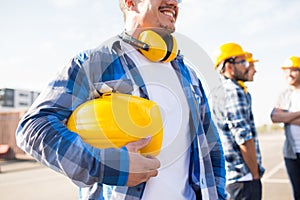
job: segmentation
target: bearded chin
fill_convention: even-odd
[[[166,25],[160,24],[160,28],[161,28],[165,31],[170,34],[175,32],[175,27],[170,27]]]
[[[239,81],[248,81],[246,77],[242,77],[237,75],[233,75],[234,80]]]

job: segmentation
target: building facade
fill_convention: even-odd
[[[39,94],[39,92],[34,91],[17,89],[7,88],[0,88],[0,108],[29,108],[32,104]]]

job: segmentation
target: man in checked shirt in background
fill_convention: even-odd
[[[232,42],[228,42],[219,46],[214,56],[215,67],[221,76],[222,85],[214,90],[213,95],[213,112],[219,131],[224,150],[226,171],[226,189],[230,196],[230,199],[235,200],[243,199],[252,200],[258,200],[262,198],[262,191],[261,178],[264,172],[264,169],[261,164],[261,156],[252,110],[252,105],[250,93],[246,89],[243,83],[253,79],[253,69],[246,60],[252,55],[244,51],[240,45]]]

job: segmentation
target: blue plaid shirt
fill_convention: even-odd
[[[257,160],[261,175],[263,174],[264,170],[261,161],[261,155],[255,125],[252,110],[251,96],[249,92],[244,92],[243,88],[240,87],[237,82],[234,81],[225,77],[221,77],[222,85],[213,92],[213,111],[220,134],[225,156],[226,174],[228,183],[236,182],[240,178],[244,176],[250,172],[242,157],[241,153],[239,150],[239,146],[248,140],[253,139],[255,143]]]
[[[66,175],[77,185],[82,189],[82,198],[97,199],[104,199],[111,195],[107,192],[108,185],[113,185],[113,196],[117,199],[141,199],[145,185],[145,182],[134,187],[126,187],[129,167],[129,156],[126,148],[116,149],[97,149],[83,142],[79,136],[66,128],[65,123],[76,107],[88,100],[99,97],[99,90],[98,85],[118,80],[118,87],[129,80],[139,88],[140,97],[148,98],[147,89],[135,65],[124,52],[119,38],[115,37],[95,49],[85,51],[74,58],[70,62],[48,86],[41,94],[20,122],[17,131],[17,142],[20,147],[42,163],[51,168]],[[202,199],[225,199],[225,171],[223,151],[217,129],[212,121],[209,106],[201,84],[194,72],[187,68],[183,61],[183,56],[179,56],[171,63],[182,85],[190,107],[191,134],[194,135],[190,150],[189,183],[197,195],[202,195]]]

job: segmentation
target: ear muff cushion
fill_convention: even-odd
[[[151,30],[146,30],[148,31],[144,31],[140,34],[138,39],[143,42],[149,45],[149,49],[145,50],[140,48],[140,52],[147,58],[151,61],[156,62],[169,62],[175,59],[177,55],[178,52],[176,38],[171,35],[167,35],[163,37],[162,37],[157,33]]]
[[[140,34],[138,39],[143,42],[149,45],[150,47],[147,52],[147,50],[140,49],[141,53],[151,61],[156,62],[158,62],[164,59],[167,53],[167,47],[166,43],[162,37],[160,35],[153,31],[149,30],[145,31],[144,31]]]
[[[177,55],[178,52],[176,38],[171,35],[169,35],[165,38],[164,39],[167,45],[167,53],[165,57],[162,61],[163,62],[169,62],[175,59]]]

